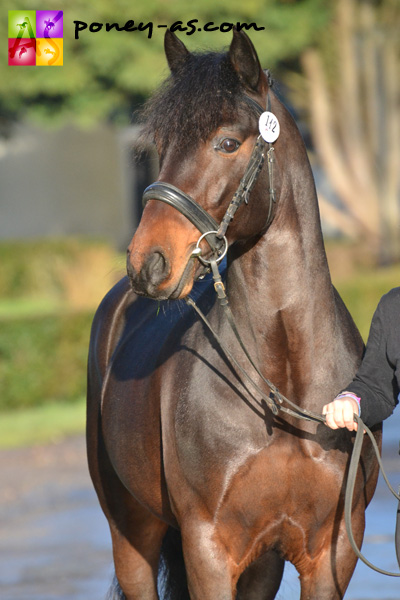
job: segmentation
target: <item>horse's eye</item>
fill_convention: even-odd
[[[240,146],[239,142],[234,139],[228,138],[224,138],[219,145],[219,149],[226,153],[232,153],[236,151],[239,147]]]

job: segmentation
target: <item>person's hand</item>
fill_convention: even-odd
[[[353,431],[357,430],[358,425],[353,416],[355,414],[359,414],[359,406],[356,400],[348,395],[335,400],[324,406],[322,412],[326,417],[326,425],[332,429],[336,429],[346,427],[349,431]]]

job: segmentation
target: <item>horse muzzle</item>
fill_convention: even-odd
[[[128,249],[127,264],[127,273],[133,290],[137,295],[146,297],[157,300],[178,299],[187,296],[191,291],[199,263],[196,259],[197,255],[196,248],[193,255],[189,255],[182,272],[174,274],[171,265],[171,261],[160,248],[150,252],[141,263],[139,271],[135,267],[132,263],[130,251]]]

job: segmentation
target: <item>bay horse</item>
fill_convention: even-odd
[[[343,511],[344,489],[353,435],[346,430],[332,431],[322,424],[274,411],[230,360],[185,298],[194,297],[218,337],[258,386],[268,392],[264,376],[302,409],[318,412],[352,378],[362,356],[363,344],[352,319],[331,282],[321,230],[315,186],[304,143],[292,117],[275,94],[269,73],[263,71],[253,44],[244,32],[235,31],[228,52],[191,53],[169,29],[165,37],[165,52],[171,75],[144,110],[144,131],[156,144],[160,161],[159,182],[148,187],[143,217],[127,251],[127,276],[112,289],[100,305],[93,322],[88,365],[87,445],[90,474],[111,531],[116,576],[108,597],[143,600],[162,598],[201,600],[272,600],[277,595],[286,560],[294,564],[300,576],[301,600],[342,599],[357,561],[346,536]],[[363,539],[366,507],[376,487],[377,469],[369,440],[365,440],[353,503],[353,528],[358,545]],[[206,269],[219,262],[222,242],[228,248],[224,279],[231,310],[242,340],[259,371],[255,371],[244,354],[218,302]],[[236,202],[234,219],[225,215],[253,160],[258,142],[274,152],[267,165],[258,164],[244,201]],[[257,115],[267,108],[280,123],[280,135],[273,143],[260,140]],[[214,232],[225,217],[225,237]]]

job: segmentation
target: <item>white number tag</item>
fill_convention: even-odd
[[[268,111],[264,111],[261,115],[259,119],[259,130],[261,135],[266,142],[273,143],[279,137],[280,131],[280,127],[279,122],[276,116],[272,113]]]

